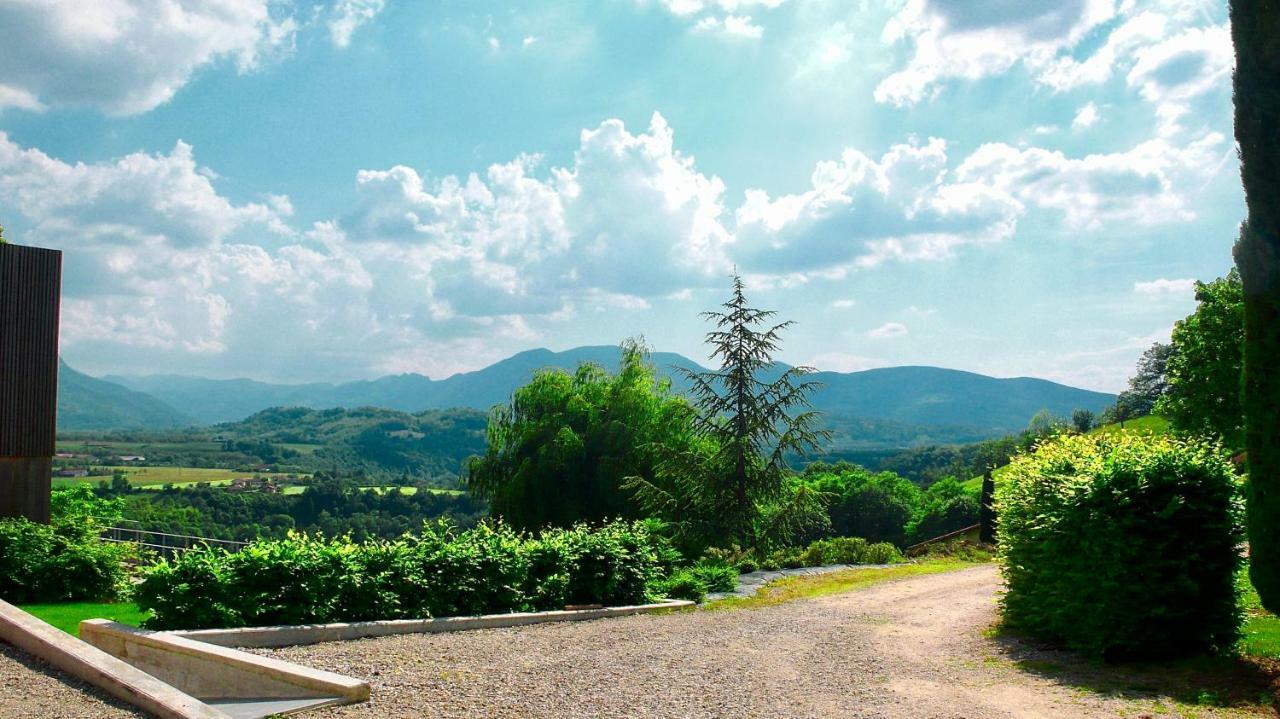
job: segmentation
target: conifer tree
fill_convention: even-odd
[[[1247,211],[1235,253],[1243,285],[1245,304],[1244,382],[1243,404],[1249,472],[1248,511],[1251,578],[1266,609],[1280,611],[1280,3],[1276,0],[1230,0],[1229,9],[1236,59],[1234,78],[1235,125]]]

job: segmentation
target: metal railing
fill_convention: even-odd
[[[128,524],[136,526],[106,526],[99,538],[107,542],[130,544],[158,555],[165,559],[171,559],[182,552],[199,547],[207,547],[223,549],[229,552],[238,552],[249,544],[246,542],[235,541],[161,532],[143,529],[139,523],[129,520],[117,520],[117,524]]]

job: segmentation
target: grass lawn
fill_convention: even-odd
[[[20,608],[59,629],[73,635],[78,635],[78,626],[82,620],[102,618],[138,627],[150,614],[139,610],[137,606],[129,602],[112,603],[76,602],[76,603],[42,604],[22,605]]]
[[[1242,635],[1239,648],[1242,655],[1274,661],[1280,661],[1280,618],[1263,608],[1257,593],[1249,581],[1246,570],[1242,571],[1237,581],[1242,591],[1242,599],[1241,604],[1245,614],[1245,622],[1242,628]]]
[[[709,603],[704,607],[711,610],[766,607],[790,601],[841,593],[891,581],[978,566],[977,563],[950,559],[929,559],[919,562],[907,563],[885,568],[851,569],[831,572],[823,574],[794,576],[771,582],[752,596],[747,598],[731,597]]]
[[[159,486],[169,483],[177,485],[192,485],[202,482],[229,484],[232,479],[243,477],[252,477],[254,473],[224,469],[163,466],[165,467],[110,467],[107,472],[123,471],[131,484],[136,487]],[[111,474],[105,476],[96,476],[77,478],[54,478],[53,487],[64,487],[84,483],[95,484],[100,481],[111,481]]]

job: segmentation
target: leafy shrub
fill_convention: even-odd
[[[645,524],[617,522],[593,529],[583,525],[546,531],[535,537],[515,532],[503,523],[484,524],[462,533],[446,522],[427,523],[420,535],[361,543],[339,538],[293,534],[283,540],[258,541],[236,554],[210,549],[196,549],[144,569],[134,595],[140,607],[154,612],[147,626],[161,629],[247,626],[470,615],[527,610],[559,609],[568,604],[635,604],[647,601],[650,587],[659,577],[663,542],[649,533]]]
[[[864,539],[855,537],[836,537],[813,541],[806,547],[791,547],[778,550],[769,555],[761,564],[766,568],[796,568],[843,564],[855,565],[862,564],[886,564],[902,561],[902,557],[895,545],[885,542],[870,544]]]
[[[683,569],[677,571],[668,577],[655,583],[653,589],[653,595],[661,597],[689,600],[699,603],[704,601],[708,592],[708,586],[699,576],[689,569]]]
[[[119,503],[95,498],[89,487],[83,486],[55,491],[51,498],[51,524],[45,525],[18,518],[0,521],[0,599],[16,603],[107,600],[117,598],[127,583],[123,563],[133,552],[127,545],[105,542],[99,538],[104,525],[99,517],[111,517],[118,512]]]
[[[730,592],[736,589],[739,573],[737,567],[727,564],[704,560],[690,567],[690,572],[704,582],[709,592]]]
[[[738,572],[742,574],[745,574],[757,571],[760,568],[758,564],[754,559],[748,557],[740,560],[736,564]]]
[[[1233,577],[1241,561],[1237,547],[1242,539],[1238,481],[1218,446],[1154,436],[1116,434],[1060,437],[1013,461],[996,490],[999,556],[1008,590],[1002,601],[1005,623],[1018,630],[1102,657],[1156,656],[1229,649],[1236,640],[1240,619]]]
[[[980,504],[978,493],[968,490],[956,479],[949,477],[934,483],[922,494],[921,503],[905,529],[910,542],[920,542],[977,524],[979,520]]]

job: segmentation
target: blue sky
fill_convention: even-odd
[[[348,380],[410,370],[437,377],[482,366],[521,349],[615,343],[641,333],[657,348],[702,358],[700,311],[722,300],[733,267],[745,273],[752,300],[796,321],[782,359],[845,371],[885,365],[929,364],[1005,376],[1040,376],[1102,391],[1121,389],[1138,355],[1194,307],[1192,281],[1224,274],[1243,207],[1231,129],[1231,51],[1224,0],[1146,0],[828,2],[824,0],[623,0],[563,3],[205,0],[0,1],[6,48],[0,56],[0,221],[13,241],[65,250],[62,352],[71,365],[92,373],[178,373],[285,381]]]

